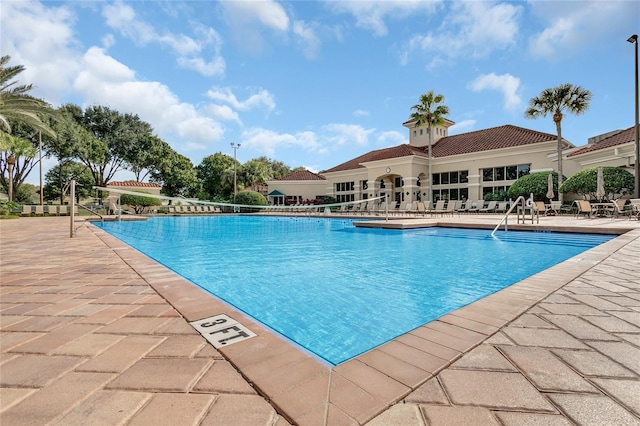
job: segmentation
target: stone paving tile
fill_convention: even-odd
[[[494,346],[484,344],[477,347],[467,353],[459,360],[452,364],[451,368],[460,369],[493,370],[491,371],[518,371]]]
[[[10,408],[23,400],[30,395],[37,391],[36,389],[13,388],[5,387],[0,387],[0,413]]]
[[[219,395],[214,402],[208,413],[199,425],[206,426],[226,426],[230,425],[239,426],[272,426],[279,416],[275,410],[262,397],[255,395],[241,395],[235,396],[223,395]]]
[[[162,342],[166,338],[158,336],[128,336],[123,339],[99,355],[89,360],[76,369],[80,371],[108,372],[119,373],[124,371]]]
[[[594,378],[593,382],[601,388],[608,394],[615,398],[628,409],[640,417],[640,381],[636,380],[628,380],[604,378]]]
[[[195,335],[170,335],[163,342],[145,356],[149,358],[156,357],[160,358],[171,357],[178,357],[193,358],[207,343],[201,336]]]
[[[20,345],[11,349],[11,352],[34,353],[46,354],[64,345],[90,333],[97,328],[95,325],[87,324],[69,324],[58,328],[50,332],[43,336]]]
[[[496,409],[521,410],[531,410],[543,412],[555,412],[553,406],[521,375],[517,373],[505,372],[474,371],[447,369],[441,372],[439,376],[443,386],[452,403],[460,405],[468,405],[481,406]]]
[[[152,394],[137,392],[111,391],[100,390],[94,393],[90,397],[54,424],[63,425],[94,426],[115,425],[125,423],[144,403],[150,399]]]
[[[494,413],[504,426],[571,426],[574,424],[561,415],[529,413],[505,412],[496,411]]]
[[[622,378],[632,378],[637,377],[635,373],[619,364],[613,360],[596,351],[588,350],[575,350],[553,349],[552,351],[575,370],[585,376],[619,377]]]
[[[405,402],[410,403],[419,403],[441,405],[450,405],[449,401],[444,391],[437,378],[432,378],[415,390],[405,398]]]
[[[524,346],[537,346],[553,348],[566,348],[583,349],[588,348],[583,343],[562,330],[536,329],[526,329],[511,327],[506,327],[503,331],[507,336],[516,342],[516,344]]]
[[[135,414],[127,424],[129,426],[171,425],[192,426],[198,425],[215,399],[215,395],[191,394],[167,393],[156,393],[142,409]]]
[[[633,371],[640,376],[640,348],[635,347],[626,342],[588,342],[588,344],[600,352],[615,360],[627,368]]]
[[[490,426],[500,426],[500,424],[488,409],[480,407],[456,407],[434,406],[427,406],[422,409],[426,418],[427,418],[430,426],[460,425],[479,426],[483,425]]]
[[[635,326],[631,322],[621,319],[614,315],[610,316],[594,316],[584,317],[584,321],[585,320],[594,325],[608,332],[613,333],[640,333],[640,327]],[[637,321],[636,324],[640,324]],[[640,315],[639,318],[640,321]]]
[[[558,315],[549,314],[541,316],[578,339],[583,340],[604,340],[617,341],[619,339],[600,328],[593,325],[589,321],[595,318],[603,318],[601,317],[586,317],[586,320],[576,316],[570,315]]]
[[[423,418],[423,416],[420,410],[416,405],[410,404],[396,404],[370,422],[367,423],[368,426],[423,426],[426,424]],[[331,424],[344,424],[342,423],[328,423]]]
[[[193,387],[193,392],[214,393],[256,394],[255,389],[249,385],[235,368],[226,360],[216,360],[206,372]]]
[[[583,392],[588,392],[595,393],[598,391],[585,380],[552,354],[548,349],[533,347],[505,346],[500,349],[539,390],[546,391]]]
[[[202,376],[206,370],[211,365],[212,361],[204,359],[190,359],[174,358],[160,359],[150,358],[140,360],[121,374],[113,381],[107,385],[106,389],[138,390],[142,391],[163,392],[187,392]],[[167,371],[171,371],[171,375],[166,374]]]
[[[59,418],[66,413],[96,390],[100,388],[113,378],[113,374],[101,373],[85,373],[71,372],[49,386],[39,390],[12,407],[0,414],[0,424],[7,425],[28,425],[39,426],[47,424]]]
[[[0,386],[29,387],[33,388],[44,387],[57,378],[81,364],[86,360],[82,358],[67,356],[47,356],[26,354],[15,358],[3,364],[0,379]]]
[[[637,426],[640,420],[624,408],[605,396],[593,395],[565,394],[548,394],[548,397],[572,420],[579,425],[590,426],[615,425],[616,426]]]

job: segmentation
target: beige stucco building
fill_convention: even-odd
[[[426,126],[416,128],[413,121],[402,123],[409,131],[409,143],[369,152],[317,174],[295,173],[280,180],[268,182],[270,193],[283,197],[307,199],[315,195],[329,195],[341,202],[361,200],[385,195],[397,202],[423,201],[444,199],[448,200],[483,199],[486,194],[501,190],[506,190],[521,176],[530,173],[557,170],[557,136],[512,125],[506,125],[452,136],[448,136],[448,128],[455,123],[447,120],[443,126],[433,128],[433,138],[431,167],[433,176],[432,185],[432,194],[428,195],[429,145],[428,132]],[[591,149],[583,151],[564,139],[563,174],[569,176],[585,167],[587,162],[603,157],[606,150],[600,148],[611,138],[617,138],[615,134],[594,143]],[[633,144],[630,138],[631,144],[629,148],[626,143],[611,149],[619,154],[618,163],[634,163],[627,152],[632,152]],[[271,204],[278,203],[275,198],[269,197]]]

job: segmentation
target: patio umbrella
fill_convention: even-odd
[[[552,173],[549,173],[548,178],[548,190],[546,194],[546,196],[549,200],[553,199],[554,195],[553,181],[553,177]]]
[[[597,172],[597,182],[596,197],[599,201],[603,199],[605,195],[604,184],[603,170],[601,166],[599,166]]]

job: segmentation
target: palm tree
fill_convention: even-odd
[[[33,86],[31,84],[27,85],[17,85],[15,78],[25,69],[23,65],[11,66],[6,66],[10,60],[10,56],[7,55],[0,57],[0,130],[11,133],[11,129],[10,120],[22,123],[38,131],[54,136],[54,132],[41,120],[41,116],[51,116],[55,113],[46,102],[28,95]]]
[[[557,87],[543,90],[538,97],[530,99],[529,107],[525,112],[525,118],[536,119],[540,117],[545,117],[549,114],[553,114],[553,120],[556,126],[557,134],[558,180],[558,188],[562,185],[563,181],[562,158],[562,137],[561,124],[563,117],[563,111],[567,111],[576,115],[580,115],[588,109],[591,98],[591,92],[578,86],[567,83]],[[563,195],[560,191],[557,198],[561,203],[563,200]]]
[[[411,115],[411,119],[414,120],[416,128],[426,124],[429,137],[428,150],[428,200],[432,200],[432,147],[433,141],[432,126],[442,126],[445,122],[444,116],[449,114],[449,108],[444,105],[440,105],[444,100],[444,96],[440,94],[436,95],[432,90],[420,96],[420,103],[411,107],[414,111]]]

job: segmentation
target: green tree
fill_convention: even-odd
[[[263,184],[267,181],[271,179],[272,174],[267,163],[254,159],[253,159],[246,162],[242,167],[242,183],[245,188],[250,188],[256,191],[258,186]]]
[[[158,168],[163,159],[163,156],[167,150],[168,144],[158,137],[148,133],[143,135],[137,143],[131,145],[129,150],[126,152],[125,159],[129,166],[129,168],[134,174],[137,182],[141,182],[153,173],[151,172]]]
[[[562,186],[563,178],[562,158],[563,144],[561,125],[562,120],[564,116],[563,112],[566,111],[576,115],[580,115],[588,109],[591,98],[591,92],[579,86],[575,86],[567,83],[554,88],[549,88],[542,91],[538,97],[530,98],[529,107],[525,112],[525,117],[531,119],[536,119],[551,114],[556,127],[557,135],[557,153],[559,185]],[[564,197],[560,191],[558,199],[561,203]]]
[[[135,151],[135,146],[152,132],[151,126],[147,123],[141,121],[137,115],[127,114],[122,114],[107,107],[99,106],[90,106],[81,114],[75,113],[73,118],[89,132],[78,146],[76,152],[76,157],[86,165],[92,172],[96,186],[105,186],[114,176],[117,172],[125,168],[127,164],[126,159],[129,154]]]
[[[12,201],[17,200],[17,195],[20,187],[35,164],[33,160],[38,152],[31,142],[23,138],[17,137],[0,130],[0,169],[0,184],[5,192],[9,193],[9,181],[12,181]],[[9,175],[9,164],[10,160],[14,162],[11,173],[11,178]]]
[[[141,193],[141,195],[123,194],[120,195],[120,205],[127,205],[131,206],[136,214],[142,214],[146,208],[152,206],[161,206],[162,204],[160,199],[153,197],[149,197],[142,195],[150,193],[143,191],[134,191]]]
[[[612,199],[618,196],[628,193],[633,193],[635,182],[633,174],[621,168],[615,167],[603,167],[604,190],[608,199]],[[591,168],[582,170],[569,177],[560,187],[560,192],[568,193],[571,192],[578,194],[590,199],[596,199],[597,183],[597,171],[598,167]]]
[[[26,85],[19,85],[15,78],[26,69],[22,65],[8,66],[11,57],[7,55],[0,57],[0,129],[8,133],[12,133],[12,121],[19,122],[38,131],[52,135],[54,134],[53,130],[42,121],[42,117],[53,115],[53,111],[47,103],[28,94],[28,92],[34,87],[30,84]]]
[[[426,125],[429,138],[428,149],[428,172],[429,176],[428,183],[428,194],[430,200],[432,197],[432,149],[433,141],[432,126],[442,126],[445,122],[445,116],[449,114],[449,108],[445,105],[440,104],[444,101],[444,96],[440,94],[435,95],[433,90],[430,91],[420,96],[419,103],[411,107],[414,112],[409,116],[413,121],[416,128]]]
[[[252,191],[242,191],[237,194],[236,199],[236,204],[247,205],[253,205],[264,206],[268,204],[266,199],[263,195],[258,192]]]
[[[531,173],[521,177],[512,184],[508,192],[508,197],[514,200],[520,196],[527,198],[533,193],[534,201],[542,201],[546,199],[546,194],[548,190],[548,176],[550,172],[537,172],[535,173]],[[553,176],[554,193],[558,194],[558,174],[555,172],[551,172]]]
[[[200,164],[196,167],[197,175],[202,183],[202,193],[201,198],[212,199],[221,196],[228,200],[232,198],[234,189],[233,184],[234,166],[238,174],[241,172],[240,167],[241,165],[231,157],[225,154],[217,153],[216,154],[205,157]]]
[[[90,170],[83,164],[75,161],[71,161],[64,164],[59,164],[51,168],[45,175],[45,181],[43,189],[44,200],[51,201],[58,198],[63,205],[65,196],[68,192],[71,180],[75,180],[77,184],[75,192],[79,198],[86,198],[92,196],[93,177]]]
[[[292,172],[292,169],[284,163],[280,161],[273,160],[265,156],[261,156],[253,160],[264,163],[270,171],[270,175],[266,180],[276,180],[286,176]]]
[[[190,159],[176,152],[167,143],[159,162],[150,173],[150,180],[162,185],[162,194],[173,197],[183,196],[186,197],[195,197],[199,195],[201,188],[201,182],[193,165]]]

